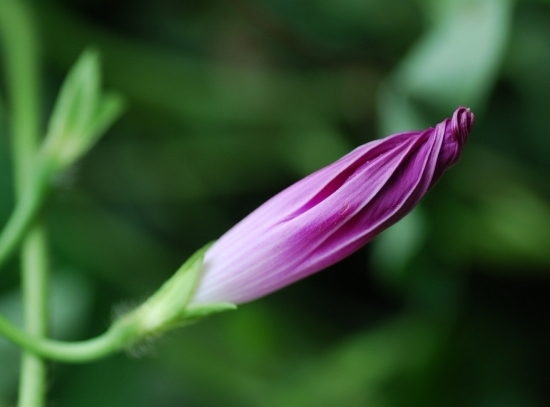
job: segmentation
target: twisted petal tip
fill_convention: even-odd
[[[474,115],[469,108],[461,106],[453,113],[452,124],[452,128],[455,135],[461,147],[466,143],[468,136],[472,129],[474,125],[475,121]]]

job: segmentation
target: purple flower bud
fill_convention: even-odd
[[[270,199],[221,237],[205,254],[203,275],[191,303],[201,304],[218,302],[243,303],[259,298],[331,265],[354,252],[411,211],[448,168],[457,162],[474,123],[474,115],[467,108],[459,107],[452,117],[427,130],[400,133],[362,145],[334,163],[306,177]]]

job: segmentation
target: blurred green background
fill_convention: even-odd
[[[61,178],[46,211],[55,273],[52,290],[53,336],[63,339],[85,339],[104,332],[112,317],[133,307],[153,292],[195,250],[220,235],[270,196],[361,144],[396,131],[430,126],[450,116],[458,105],[469,106],[476,115],[476,125],[460,161],[410,215],[353,256],[327,270],[272,295],[140,347],[133,352],[88,365],[52,364],[48,398],[51,406],[322,407],[340,406],[393,407],[402,406],[537,407],[550,405],[550,187],[550,5],[548,1],[476,0],[37,0],[29,1],[39,34],[43,65],[43,120],[45,124],[62,80],[83,49],[94,45],[102,55],[106,86],[127,96],[128,112],[81,162]],[[7,219],[13,205],[5,83],[0,88],[0,219]],[[12,405],[16,395],[19,350],[0,338],[0,407]],[[0,310],[14,320],[20,318],[18,266],[14,260],[0,282]]]

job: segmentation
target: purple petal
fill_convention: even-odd
[[[339,160],[292,185],[262,205],[224,235],[207,251],[204,261],[204,273],[194,296],[193,303],[231,302],[237,304],[253,300],[283,287],[331,265],[354,252],[411,211],[425,194],[439,179],[445,170],[456,163],[474,123],[474,116],[467,108],[459,107],[451,119],[447,119],[433,128],[422,131],[401,133],[362,145]]]

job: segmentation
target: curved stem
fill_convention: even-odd
[[[122,319],[113,324],[110,329],[100,336],[89,340],[78,342],[66,342],[36,337],[21,331],[4,317],[0,314],[0,333],[13,343],[41,357],[67,363],[82,363],[96,360],[107,356],[117,352],[129,345],[136,336],[137,328],[133,322]]]
[[[35,179],[35,186],[28,188],[25,193],[18,201],[15,208],[0,234],[0,268],[4,265],[7,260],[11,257],[35,221],[43,205],[47,191],[47,183],[45,179]]]

